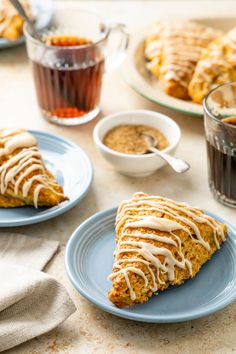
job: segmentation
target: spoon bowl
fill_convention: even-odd
[[[175,157],[171,155],[156,148],[158,144],[158,142],[156,138],[155,138],[151,135],[147,133],[143,133],[142,135],[144,139],[147,144],[147,151],[153,152],[167,162],[169,165],[175,172],[179,173],[183,173],[189,170],[190,166],[187,162],[181,159]]]

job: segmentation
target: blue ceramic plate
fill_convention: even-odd
[[[37,30],[40,30],[48,26],[48,25],[51,21],[55,10],[55,6],[53,1],[51,0],[30,0],[33,16],[35,17],[36,21],[35,25]],[[14,47],[23,44],[25,41],[25,37],[21,36],[18,40],[14,41],[10,41],[6,39],[2,38],[0,38],[0,49]]]
[[[236,299],[236,230],[224,220],[211,213],[207,213],[220,221],[227,224],[229,229],[229,235],[227,240],[209,262],[204,265],[201,270],[194,279],[189,280],[181,286],[170,288],[164,292],[152,297],[149,301],[141,305],[137,305],[130,309],[120,309],[114,306],[107,298],[107,293],[111,286],[111,282],[107,280],[107,276],[111,273],[113,262],[113,252],[115,248],[115,236],[114,223],[116,212],[115,208],[94,215],[82,224],[77,229],[71,237],[67,245],[65,259],[66,269],[70,279],[75,288],[85,297],[100,308],[108,312],[121,317],[138,321],[158,323],[177,322],[190,320],[205,316],[215,312],[223,308]]]
[[[42,208],[36,209],[33,207],[25,207],[4,209],[0,208],[0,227],[4,227],[19,226],[37,223],[53,218],[66,212],[78,203],[87,193],[91,185],[93,172],[92,171],[92,166],[89,159],[83,150],[77,145],[59,136],[43,132],[31,130],[31,132],[36,138],[45,163],[47,167],[53,174],[56,178],[59,184],[63,186],[65,194],[69,197],[69,201],[64,202],[52,208]]]

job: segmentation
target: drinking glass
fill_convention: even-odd
[[[204,121],[207,146],[208,164],[208,175],[210,188],[215,198],[220,202],[228,206],[236,207],[236,82],[232,82],[217,87],[210,92],[206,97],[204,101]]]
[[[128,45],[128,35],[123,25],[119,24],[108,25],[103,19],[94,13],[82,10],[69,10],[58,10],[50,27],[41,31],[33,32],[31,27],[26,24],[24,30],[26,38],[28,56],[32,67],[38,103],[44,117],[50,121],[62,125],[76,125],[84,123],[96,117],[100,110],[99,105],[104,71],[110,70],[119,65],[123,58]],[[60,38],[60,42],[56,45],[44,40],[51,37]],[[85,40],[83,44],[73,44],[73,38],[81,39]]]

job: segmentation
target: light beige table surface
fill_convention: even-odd
[[[96,121],[85,125],[71,128],[61,127],[49,124],[41,118],[37,108],[31,74],[24,47],[0,52],[0,118],[2,127],[20,127],[38,129],[59,134],[81,145],[91,159],[94,167],[94,179],[92,187],[85,199],[76,207],[62,216],[37,225],[14,228],[10,230],[50,239],[60,240],[63,247],[75,228],[83,221],[95,212],[117,205],[122,199],[127,198],[137,191],[159,194],[179,200],[184,200],[212,211],[224,217],[236,225],[235,210],[222,206],[214,200],[208,188],[207,179],[206,158],[202,119],[187,116],[159,107],[140,97],[124,83],[118,71],[105,77],[101,104],[102,116],[121,110],[139,108],[155,110],[168,114],[179,124],[182,130],[182,139],[178,151],[179,155],[191,163],[191,170],[183,175],[176,175],[166,166],[155,174],[145,179],[133,179],[118,174],[100,157],[93,144],[91,133]],[[217,353],[222,354],[236,351],[236,302],[217,314],[199,320],[177,324],[144,324],[121,319],[101,311],[81,297],[72,287],[67,278],[64,268],[64,247],[49,267],[49,272],[66,286],[78,308],[77,312],[61,326],[47,334],[9,351],[8,354],[50,354],[113,353],[117,354],[130,353]],[[127,23],[130,30],[160,18],[212,16],[231,15],[236,12],[236,2],[178,1],[143,2],[114,1],[110,2],[90,1],[65,1],[57,5],[92,9],[114,20]]]

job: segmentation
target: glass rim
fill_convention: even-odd
[[[69,50],[78,49],[80,50],[85,49],[90,47],[94,47],[98,45],[105,40],[108,36],[110,32],[110,27],[104,19],[103,17],[92,11],[88,10],[80,9],[76,9],[76,11],[86,13],[94,16],[101,20],[102,20],[102,22],[105,26],[105,30],[104,34],[101,38],[94,42],[87,44],[80,45],[66,46],[61,46],[61,47],[48,44],[45,43],[36,38],[30,33],[29,28],[29,24],[26,22],[24,23],[23,30],[26,39],[38,45],[40,45],[49,49],[57,49],[64,50],[62,49]],[[41,30],[36,30],[36,33],[38,33],[42,30],[45,30],[43,29],[39,29]],[[67,9],[65,10],[69,10],[73,11],[73,9]],[[61,9],[62,11],[66,9]],[[46,29],[48,26],[44,28]]]
[[[204,111],[210,118],[214,120],[219,124],[225,125],[225,126],[229,127],[229,125],[232,129],[236,129],[236,125],[231,124],[218,119],[217,118],[208,108],[207,103],[207,101],[210,95],[214,92],[220,88],[224,86],[229,86],[233,84],[235,84],[236,86],[236,81],[232,81],[219,85],[216,87],[210,90],[205,97],[203,101],[203,107]],[[236,118],[236,115],[235,116]]]

